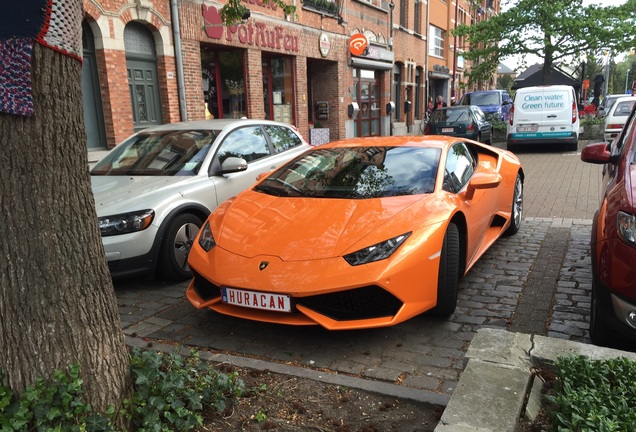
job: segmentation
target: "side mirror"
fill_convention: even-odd
[[[581,160],[588,163],[599,164],[603,164],[610,163],[611,161],[610,145],[605,142],[600,143],[596,143],[590,144],[584,147],[581,152]]]
[[[236,157],[227,157],[221,165],[220,174],[226,174],[233,173],[247,170],[248,165],[245,159]]]
[[[466,192],[466,199],[472,199],[474,195],[475,190],[480,189],[488,189],[495,188],[499,186],[502,180],[502,176],[498,173],[480,172],[475,172],[468,185]]]

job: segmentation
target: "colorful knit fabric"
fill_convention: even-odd
[[[11,6],[4,9],[0,15],[0,112],[30,117],[34,114],[32,90],[31,71],[33,44],[37,42],[44,46],[81,60],[81,22],[83,14],[81,0],[27,0],[29,1],[13,2]]]
[[[31,74],[31,57],[34,41],[34,39],[24,38],[8,38],[10,39],[0,40],[0,111],[11,114],[25,116],[30,116],[34,114],[32,93]]]

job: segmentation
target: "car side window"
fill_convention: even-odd
[[[228,157],[237,157],[245,159],[248,163],[271,155],[271,152],[266,140],[263,130],[258,126],[247,126],[235,130],[230,133],[221,144],[217,156],[221,163]]]
[[[303,144],[301,138],[290,128],[282,126],[270,125],[266,125],[265,129],[269,137],[275,152],[280,153]]]
[[[445,168],[443,188],[448,192],[457,193],[467,184],[475,170],[477,161],[470,150],[465,143],[455,143],[449,150],[447,157]]]

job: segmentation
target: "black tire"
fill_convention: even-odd
[[[578,140],[577,142],[571,143],[568,146],[568,150],[573,151],[578,151]]]
[[[445,235],[441,252],[438,277],[437,304],[431,311],[432,314],[442,316],[449,316],[455,311],[457,304],[460,262],[460,246],[459,229],[454,223],[450,223],[448,227]]]
[[[509,227],[504,233],[505,236],[515,235],[519,230],[522,222],[523,214],[523,182],[519,173],[518,172],[516,179],[513,194],[511,214],[511,222]]]
[[[160,252],[159,261],[161,275],[167,279],[176,281],[189,279],[191,275],[187,260],[190,250],[197,234],[202,225],[201,219],[193,214],[185,213],[179,215],[170,221],[166,229]]]
[[[593,279],[590,313],[589,336],[593,343],[598,346],[614,348],[618,345],[618,341],[613,332],[602,319],[596,295],[596,283]]]

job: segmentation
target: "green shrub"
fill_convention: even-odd
[[[113,431],[108,414],[104,415],[94,413],[90,405],[84,402],[83,395],[83,383],[80,377],[80,368],[78,364],[74,364],[66,372],[56,371],[48,382],[39,378],[35,384],[27,387],[19,399],[15,399],[12,390],[5,386],[0,386],[0,431],[4,432],[13,431],[57,431],[61,432],[98,431]],[[0,373],[0,383],[4,378],[4,374]]]
[[[581,126],[594,125],[599,125],[604,123],[604,117],[600,117],[593,116],[589,117],[582,117],[580,120],[580,124]]]
[[[167,354],[141,350],[132,350],[130,363],[133,386],[132,397],[125,400],[120,413],[111,407],[104,413],[95,413],[90,405],[85,402],[83,396],[83,383],[80,377],[80,368],[78,364],[71,365],[66,372],[56,371],[49,381],[39,379],[16,399],[10,388],[0,385],[0,432],[16,431],[77,432],[103,432],[114,431],[115,416],[120,415],[139,431],[187,431],[202,425],[202,412],[209,407],[221,413],[233,398],[245,395],[245,383],[234,373],[227,375],[214,370],[195,353],[187,357],[176,354]],[[0,371],[0,384],[4,377]]]
[[[621,431],[633,430],[636,419],[636,389],[633,384],[636,380],[636,362],[623,358],[593,361],[586,357],[577,355],[559,358],[556,363],[557,385],[556,394],[547,398],[555,407],[551,414],[555,430],[576,432]]]
[[[490,120],[490,121],[493,131],[505,133],[507,129],[507,125],[506,122],[502,121],[503,120],[496,118],[494,118]]]

